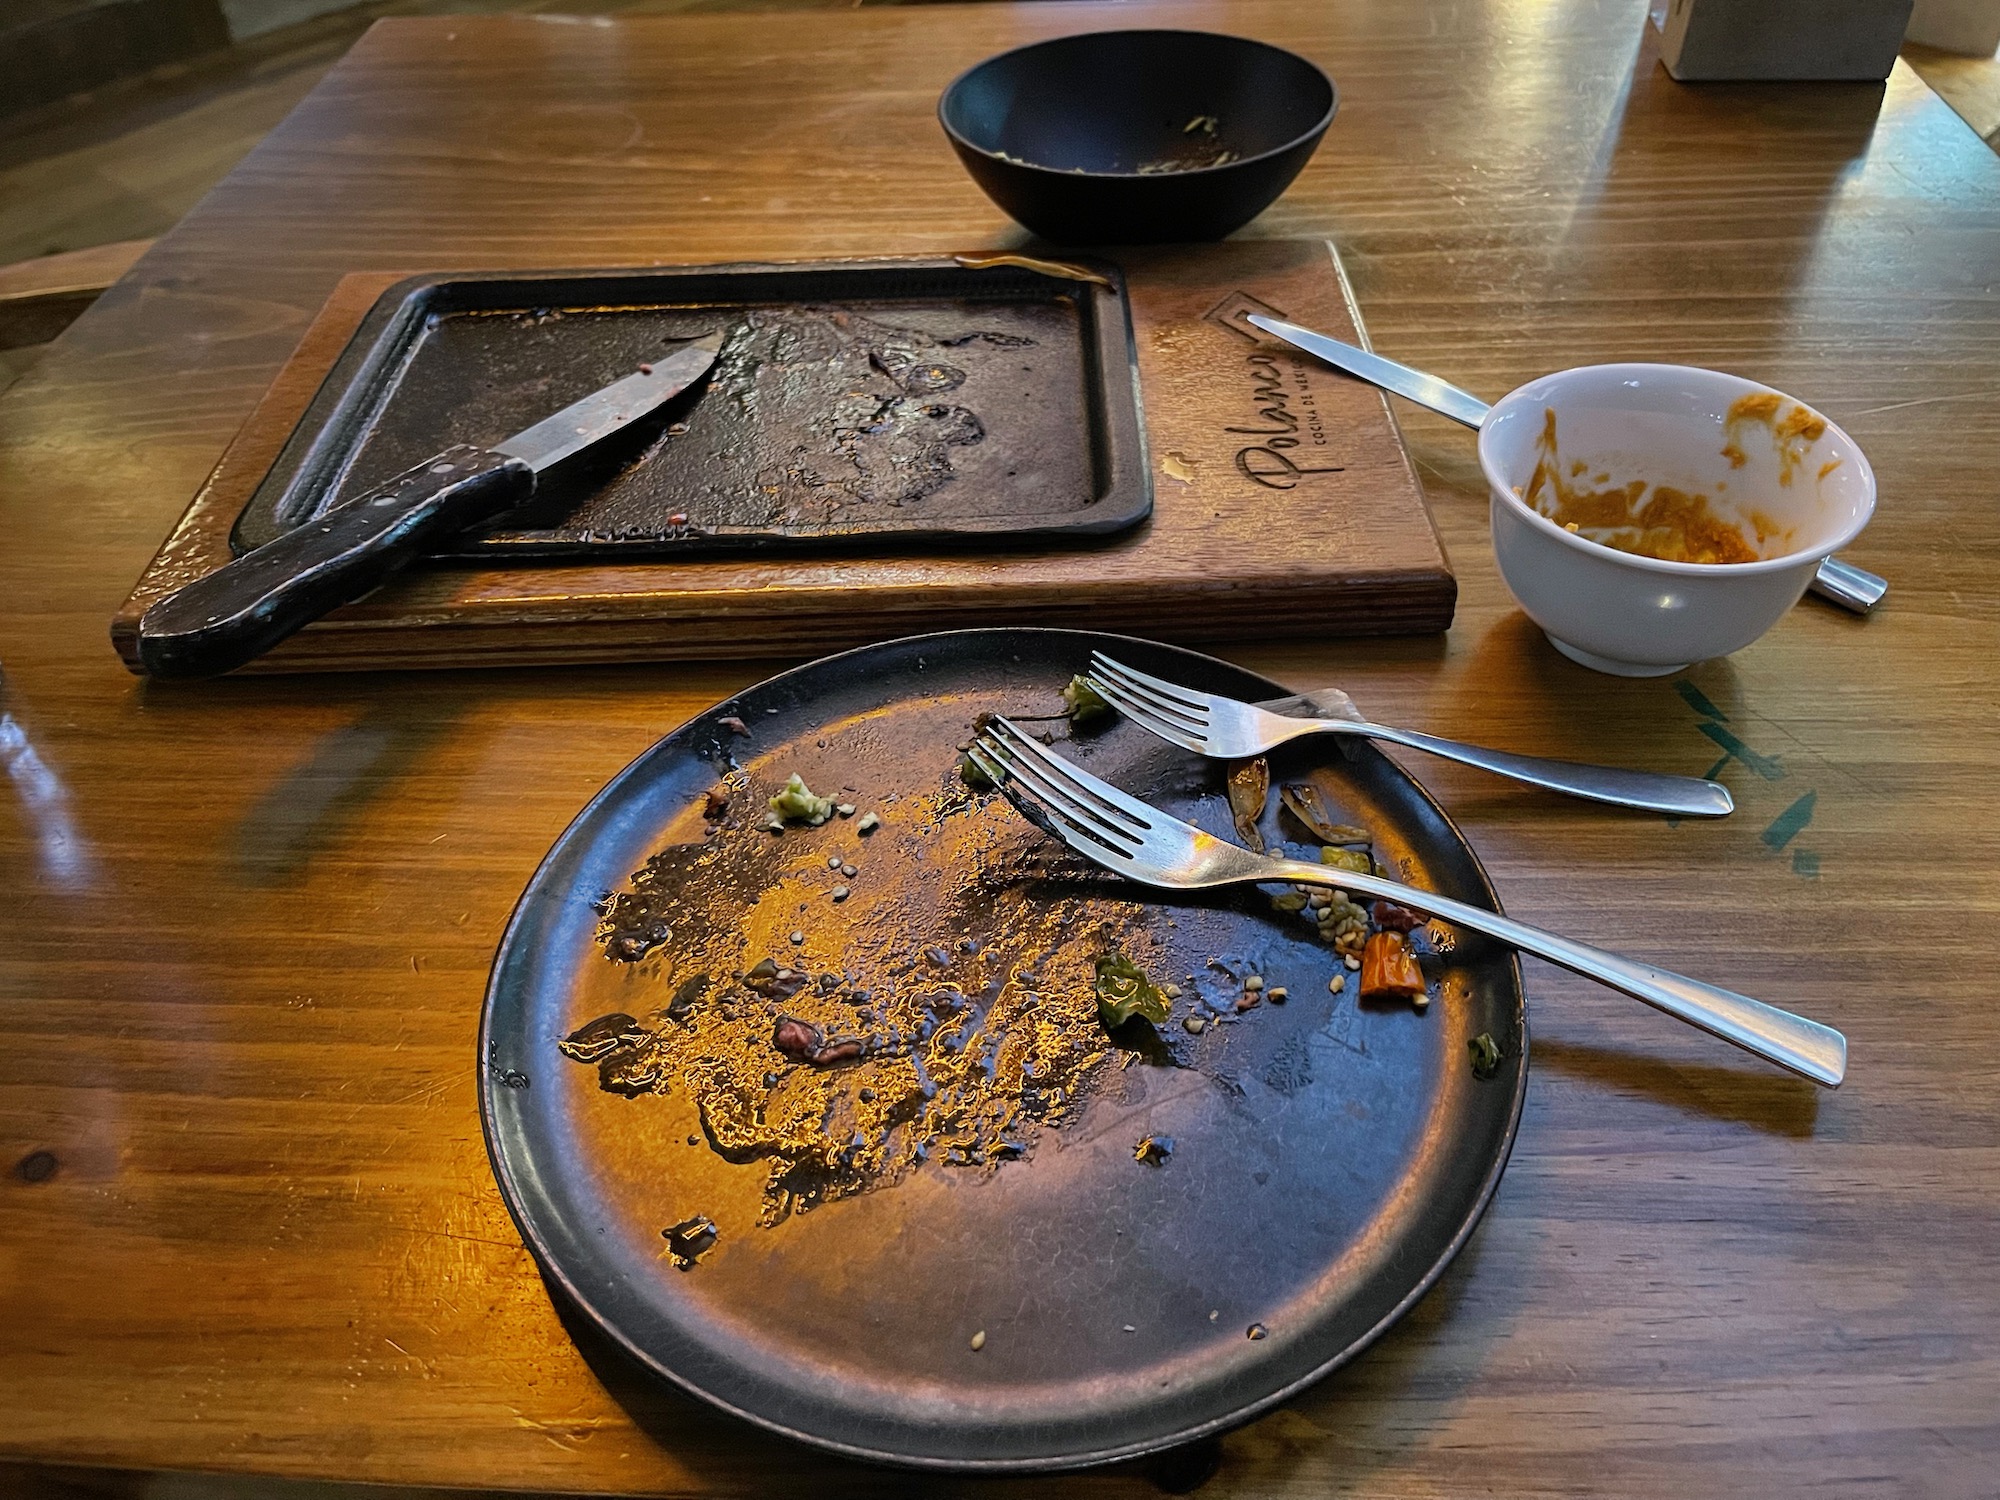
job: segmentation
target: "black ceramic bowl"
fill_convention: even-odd
[[[1210,33],[1166,30],[1125,30],[1083,34],[1037,43],[989,58],[954,80],[940,99],[940,123],[973,179],[1011,216],[1044,238],[1073,245],[1219,239],[1256,216],[1285,190],[1317,147],[1338,106],[1335,86],[1320,68],[1288,51],[1252,40]]]

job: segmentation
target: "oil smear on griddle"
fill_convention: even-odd
[[[984,1171],[1029,1153],[1040,1133],[1072,1120],[1092,1080],[1118,1052],[1097,1021],[1094,956],[1114,944],[1145,962],[1151,950],[1146,907],[1105,898],[1092,876],[1050,879],[1069,867],[1018,818],[979,803],[955,779],[882,808],[882,827],[864,841],[847,820],[773,837],[749,826],[762,797],[740,793],[703,842],[665,848],[603,905],[598,937],[610,961],[639,965],[664,1002],[644,1019],[622,1013],[594,1020],[561,1043],[572,1059],[597,1066],[602,1088],[628,1097],[684,1090],[696,1106],[709,1146],[732,1163],[768,1163],[760,1218],[768,1226],[820,1204],[893,1182],[924,1163]],[[829,879],[852,891],[836,908],[827,897]],[[827,865],[830,853],[858,867],[851,879]]]
[[[677,508],[709,524],[785,528],[858,521],[919,503],[957,478],[954,454],[986,441],[986,424],[956,396],[974,363],[1033,345],[1027,336],[980,329],[933,333],[839,308],[788,306],[751,309],[729,334],[687,434],[673,433],[647,454],[641,466],[672,477]],[[624,504],[616,498],[583,506],[576,522],[594,532],[614,536],[657,530],[657,516],[620,514]]]

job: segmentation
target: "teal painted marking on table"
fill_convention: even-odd
[[[1760,836],[1764,844],[1775,852],[1783,850],[1812,821],[1817,795],[1816,791],[1809,791],[1797,799],[1771,822]]]
[[[1697,713],[1716,721],[1727,722],[1728,717],[1689,680],[1681,679],[1674,683],[1675,689],[1686,703]]]
[[[1703,722],[1696,727],[1726,752],[1723,761],[1718,763],[1718,770],[1730,759],[1736,759],[1763,779],[1775,781],[1783,778],[1786,773],[1777,758],[1764,756],[1751,749],[1730,731],[1713,722]],[[1710,772],[1711,780],[1715,773]]]
[[[1788,775],[1778,757],[1759,754],[1723,724],[1728,718],[1693,682],[1682,678],[1674,683],[1675,690],[1692,711],[1701,717],[1698,729],[1725,752],[1703,775],[1714,781],[1736,760],[1764,781],[1782,780]],[[1795,799],[1768,824],[1759,839],[1771,852],[1782,854],[1812,821],[1817,802],[1817,791],[1809,791]],[[1822,865],[1818,852],[1802,847],[1791,847],[1789,865],[1794,876],[1816,881]],[[1670,826],[1678,826],[1680,819],[1669,819]]]

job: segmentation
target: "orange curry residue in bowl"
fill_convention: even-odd
[[[1752,510],[1743,524],[1718,516],[1707,496],[1640,479],[1614,486],[1605,472],[1590,477],[1591,488],[1578,487],[1591,466],[1573,461],[1566,474],[1558,452],[1556,412],[1548,407],[1538,445],[1538,463],[1526,487],[1516,493],[1542,515],[1587,540],[1620,551],[1667,561],[1731,565],[1761,560],[1763,544],[1783,530],[1767,516]],[[1778,397],[1759,394],[1740,399],[1728,412],[1725,454],[1735,468],[1747,461],[1737,442],[1737,428],[1749,421],[1769,421],[1781,456],[1780,482],[1786,485],[1808,448],[1825,430],[1825,421],[1798,407],[1780,417]],[[1745,536],[1745,526],[1755,534],[1754,542]]]

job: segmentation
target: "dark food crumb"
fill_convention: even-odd
[[[683,1271],[691,1269],[703,1254],[712,1248],[720,1234],[712,1220],[697,1214],[662,1231],[662,1236],[667,1242],[674,1264]]]
[[[1135,1160],[1156,1167],[1163,1165],[1167,1158],[1171,1156],[1175,1148],[1174,1138],[1167,1136],[1155,1136],[1149,1135],[1138,1142],[1134,1149]]]
[[[818,1029],[803,1021],[790,1017],[783,1017],[776,1024],[773,1034],[773,1044],[781,1052],[797,1061],[806,1061],[823,1045],[824,1040]]]
[[[613,1013],[598,1018],[577,1029],[559,1043],[559,1049],[567,1056],[578,1062],[597,1062],[614,1051],[631,1046],[644,1039],[645,1034],[635,1018],[625,1013]]]
[[[1264,1339],[1267,1335],[1267,1329],[1260,1323],[1252,1323],[1246,1331],[1246,1336],[1253,1341]]]
[[[1426,919],[1408,908],[1385,900],[1377,900],[1371,904],[1370,916],[1377,927],[1406,934],[1425,924]]]
[[[787,1000],[805,986],[809,976],[803,971],[780,966],[768,957],[762,959],[743,975],[744,986],[768,999]]]
[[[706,793],[704,801],[704,815],[711,820],[720,818],[726,810],[730,799],[730,790],[726,785],[718,784]]]
[[[826,1067],[860,1060],[867,1050],[861,1038],[847,1038],[828,1041],[816,1026],[794,1017],[781,1016],[773,1030],[773,1045],[788,1057],[818,1067]]]
[[[735,735],[747,737],[751,731],[740,717],[734,716],[727,716],[721,718],[717,721],[720,727]]]

